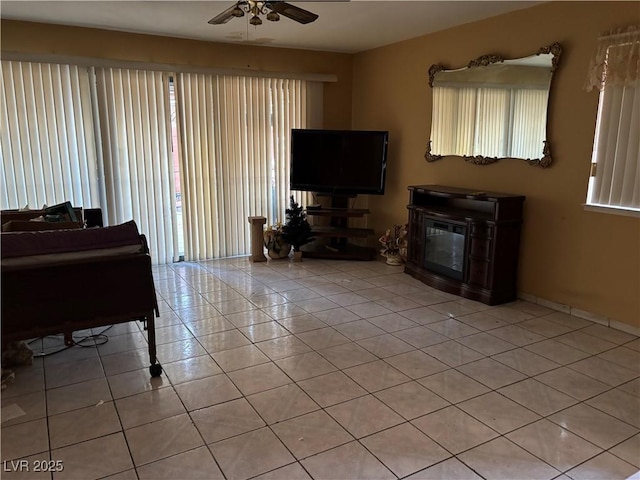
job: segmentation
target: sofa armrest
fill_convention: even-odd
[[[55,230],[19,232],[3,232],[0,246],[2,259],[38,255],[55,254],[112,248],[128,245],[143,245],[142,241],[134,220],[119,225],[101,228],[62,230]]]

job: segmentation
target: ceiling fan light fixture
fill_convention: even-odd
[[[283,0],[236,0],[236,4],[233,4],[213,18],[208,21],[209,24],[216,25],[220,25],[225,24],[234,18],[242,17],[246,14],[250,24],[254,26],[263,25],[263,15],[268,21],[275,22],[279,21],[281,17],[285,17],[301,24],[311,23],[317,19],[318,15],[293,5]]]

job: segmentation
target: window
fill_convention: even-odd
[[[131,219],[135,220],[141,232],[145,233],[151,254],[156,263],[166,263],[179,260],[178,228],[172,155],[169,73],[143,70],[110,68],[96,68],[97,109],[99,114],[102,148],[104,188],[106,192],[103,208],[105,217],[111,225],[121,223]]]
[[[101,193],[98,177],[98,165],[91,95],[91,73],[89,68],[65,65],[2,61],[2,76],[0,84],[0,154],[2,159],[0,167],[0,209],[11,209],[27,207],[34,209],[70,200],[74,205],[81,205],[87,208],[101,206]]]
[[[310,203],[303,192],[289,192],[290,129],[318,127],[321,116],[322,84],[303,80],[184,73],[176,74],[139,69],[101,68],[23,62],[3,61],[0,94],[1,208],[39,207],[69,200],[76,206],[101,208],[108,225],[133,219],[147,237],[154,263],[167,263],[183,258],[193,260],[248,254],[250,247],[248,216],[265,215],[270,224],[283,220],[290,193],[302,204]]]
[[[248,252],[250,245],[250,226],[247,220],[249,216],[265,216],[269,225],[282,220],[289,198],[290,132],[292,128],[308,128],[313,121],[311,113],[322,91],[320,84],[300,80],[209,75],[205,74],[181,73],[176,80],[180,150],[183,175],[182,205],[185,228],[185,259],[192,260],[240,255]],[[293,194],[303,204],[311,203],[299,191]]]
[[[625,213],[640,217],[640,25],[599,38],[597,51],[591,62],[587,85],[587,89],[598,88],[600,92],[592,159],[591,175],[588,186],[587,207],[605,208],[617,213]]]

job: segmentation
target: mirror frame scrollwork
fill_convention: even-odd
[[[554,72],[557,69],[562,51],[561,45],[557,42],[547,46],[541,47],[535,55],[548,54],[552,54],[550,72]],[[550,166],[552,162],[551,151],[548,140],[544,139],[543,144],[542,158],[536,159],[522,159],[530,165],[545,168]],[[465,68],[470,68],[481,67],[504,62],[506,59],[498,55],[484,55],[470,61]],[[461,156],[465,161],[477,165],[489,165],[497,162],[503,158],[482,156]],[[436,73],[449,69],[441,64],[432,64],[428,71],[429,79],[429,85],[432,89]],[[433,162],[439,160],[448,155],[431,154],[431,140],[429,140],[427,146],[426,152],[424,156],[427,162]],[[546,122],[548,123],[548,109]]]

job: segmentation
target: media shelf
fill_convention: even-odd
[[[313,208],[307,207],[307,215],[329,215],[333,217],[337,217],[341,216],[348,217],[361,217],[371,212],[367,209],[361,209],[339,208]]]
[[[510,302],[517,298],[517,275],[520,234],[524,196],[490,192],[482,192],[459,188],[435,185],[408,186],[410,193],[409,218],[408,256],[404,271],[434,288],[492,305]]]
[[[366,238],[374,234],[374,230],[367,228],[354,228],[348,226],[348,219],[362,217],[370,213],[368,209],[356,209],[348,208],[348,200],[354,196],[337,195],[331,196],[331,207],[311,208],[306,209],[307,216],[316,216],[329,217],[329,226],[312,226],[312,231],[316,241],[301,247],[304,257],[331,259],[358,260],[374,260],[377,253],[374,248],[347,243],[349,238]]]
[[[353,228],[333,226],[324,227],[314,226],[313,231],[314,236],[319,237],[338,237],[342,238],[359,237],[367,237],[374,234],[374,229],[364,228]]]
[[[347,244],[339,247],[331,247],[330,245],[320,244],[315,242],[301,247],[303,253],[303,257],[325,259],[354,260],[373,260],[376,254],[375,250],[369,247],[365,247],[351,244]]]

